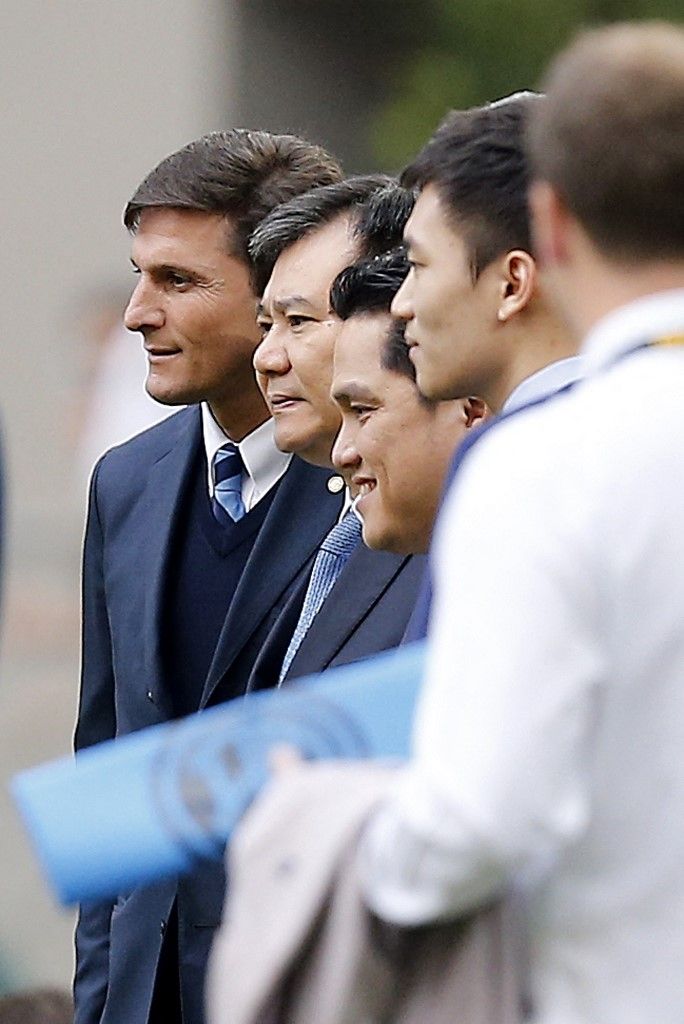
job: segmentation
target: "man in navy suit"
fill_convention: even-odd
[[[148,356],[147,391],[158,401],[187,408],[102,457],[92,477],[83,569],[83,667],[76,750],[204,708],[244,693],[257,652],[320,542],[339,515],[342,497],[327,488],[331,473],[279,452],[273,441],[273,423],[254,378],[252,355],[260,336],[255,323],[256,300],[246,239],[273,206],[311,187],[340,180],[339,166],[326,152],[295,137],[233,129],[203,137],[164,160],[143,181],[128,204],[123,220],[133,235],[132,262],[138,280],[126,312],[126,326],[141,333]],[[202,1024],[203,984],[209,944],[220,915],[224,884],[221,869],[210,867],[193,877],[123,893],[113,903],[82,907],[76,936],[76,1024]]]
[[[341,422],[340,413],[330,394],[335,340],[342,322],[330,305],[330,286],[338,273],[362,254],[381,249],[399,239],[413,198],[390,180],[372,177],[351,179],[303,194],[274,210],[257,229],[250,242],[256,277],[265,286],[258,320],[264,334],[254,361],[261,387],[274,417],[276,442],[283,451],[295,452],[316,466],[332,466],[332,447]],[[399,644],[414,604],[423,566],[423,558],[369,549],[362,543],[359,521],[355,542],[326,599],[309,622],[307,611],[316,571],[315,566],[291,598],[257,662],[249,687],[256,689],[357,660]],[[348,494],[343,515],[352,499]]]
[[[331,305],[343,322],[336,338],[332,395],[341,412],[342,425],[333,450],[333,462],[359,495],[355,507],[363,524],[363,541],[370,548],[403,554],[427,553],[447,469],[455,450],[487,413],[484,402],[476,397],[442,401],[427,400],[417,388],[415,370],[408,353],[403,322],[391,317],[390,306],[409,269],[405,249],[397,248],[385,254],[358,262],[339,273],[331,290]]]

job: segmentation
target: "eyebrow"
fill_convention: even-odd
[[[407,251],[409,250],[415,253],[419,253],[422,252],[422,247],[420,241],[415,238],[411,233],[405,233],[403,243]]]
[[[191,268],[180,262],[171,262],[168,261],[157,264],[153,263],[148,269],[149,273],[155,275],[170,273],[181,273],[191,277],[203,274],[207,272],[202,268]],[[137,270],[141,269],[138,263],[131,257],[129,257],[132,267]]]
[[[304,296],[296,294],[279,299],[274,300],[272,304],[273,308],[276,312],[285,313],[291,306],[303,306],[313,310],[316,306],[308,299]]]
[[[348,381],[341,384],[333,390],[332,396],[335,401],[344,401],[348,402],[357,401],[375,401],[376,399],[372,391],[365,386],[355,381]]]

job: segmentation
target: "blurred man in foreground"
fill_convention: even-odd
[[[435,549],[436,597],[425,685],[416,723],[414,755],[393,797],[375,817],[363,841],[362,872],[369,905],[385,920],[409,926],[462,915],[512,885],[526,890],[530,910],[532,1019],[539,1024],[679,1024],[684,1006],[684,835],[680,825],[684,812],[682,681],[684,670],[684,543],[681,521],[684,354],[684,31],[671,25],[616,26],[583,36],[552,65],[547,100],[534,115],[531,134],[535,180],[532,195],[538,255],[548,271],[559,308],[584,336],[585,381],[565,395],[495,426],[468,454],[438,523]]]

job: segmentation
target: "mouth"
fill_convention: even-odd
[[[356,507],[362,506],[363,500],[368,497],[376,487],[376,480],[369,478],[353,477],[351,481],[351,490],[355,497],[355,503]]]
[[[303,400],[292,395],[278,394],[267,394],[267,400],[273,414],[286,411],[292,408]]]
[[[158,346],[144,346],[149,363],[161,362],[165,361],[177,355],[181,354],[181,350],[177,348],[165,348]]]

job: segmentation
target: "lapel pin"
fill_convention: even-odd
[[[345,485],[342,477],[338,475],[334,475],[329,478],[327,482],[327,489],[332,494],[339,494],[343,489]]]

